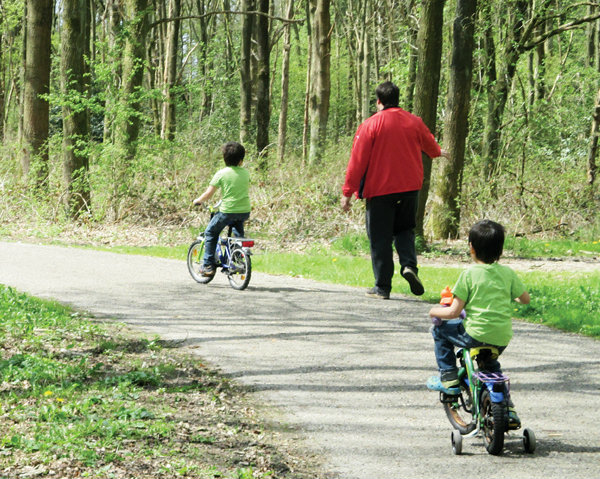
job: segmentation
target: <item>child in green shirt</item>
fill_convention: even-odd
[[[431,378],[427,387],[452,395],[459,393],[458,372],[456,364],[455,347],[473,348],[485,345],[495,346],[501,354],[512,337],[512,300],[528,305],[530,297],[523,284],[514,271],[508,267],[496,263],[502,254],[505,234],[503,226],[487,219],[474,224],[469,233],[469,244],[471,256],[475,263],[461,273],[452,291],[454,295],[453,301],[449,307],[433,307],[428,314],[433,318],[440,318],[445,321],[431,329],[435,345],[435,354],[441,377]],[[482,368],[489,372],[502,372],[497,358],[487,357]],[[518,416],[510,406],[511,422],[518,422]],[[463,308],[467,314],[465,320],[457,319]]]
[[[215,275],[215,253],[218,239],[221,232],[226,226],[232,226],[234,236],[244,237],[244,223],[250,216],[251,206],[249,196],[249,172],[241,166],[245,156],[245,148],[237,142],[229,142],[222,146],[223,157],[226,167],[216,172],[204,193],[193,201],[193,205],[198,205],[209,200],[220,187],[222,194],[221,205],[218,212],[213,216],[205,231],[205,250],[201,272],[205,276],[209,277]]]

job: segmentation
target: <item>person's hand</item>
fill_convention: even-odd
[[[442,149],[441,150],[441,156],[447,159],[450,159],[450,152],[448,150]]]
[[[198,199],[196,199],[193,201],[193,205],[196,206],[201,206],[203,202]]]
[[[350,210],[351,204],[351,197],[347,197],[343,195],[342,194],[341,201],[341,205],[342,209],[344,212],[348,212]]]

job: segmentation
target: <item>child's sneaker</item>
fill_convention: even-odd
[[[200,269],[201,275],[205,277],[211,277],[215,275],[215,270],[214,266],[210,265],[202,265]]]
[[[458,379],[451,380],[447,381],[441,381],[439,376],[433,376],[428,379],[427,384],[427,388],[435,391],[439,391],[451,396],[460,395],[460,390],[459,383]]]
[[[508,421],[509,429],[519,429],[521,426],[521,422],[514,408],[509,406],[508,411]]]

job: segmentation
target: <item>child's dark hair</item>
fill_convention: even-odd
[[[228,142],[222,146],[222,152],[224,161],[227,166],[238,166],[243,160],[245,156],[245,149],[240,143],[236,142]]]
[[[505,231],[503,226],[491,220],[482,220],[473,225],[469,233],[469,242],[473,247],[476,258],[487,264],[491,264],[497,261],[502,254],[505,236]]]

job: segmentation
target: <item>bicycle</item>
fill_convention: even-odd
[[[521,425],[511,426],[509,422],[508,399],[510,388],[509,378],[503,374],[486,372],[481,370],[480,365],[484,363],[483,359],[488,355],[499,355],[498,349],[492,346],[483,346],[469,349],[462,348],[457,351],[456,355],[460,363],[458,376],[460,392],[452,395],[440,391],[440,400],[443,405],[447,416],[454,429],[451,434],[451,443],[454,454],[459,455],[462,451],[462,439],[482,435],[487,452],[493,455],[501,454],[504,446],[505,434],[512,430],[520,429]],[[534,432],[528,428],[524,428],[522,438],[524,450],[528,453],[534,453],[536,446],[536,440]]]
[[[218,240],[215,255],[215,269],[221,268],[221,271],[226,274],[231,287],[237,290],[243,290],[247,288],[251,278],[252,267],[250,258],[252,253],[250,248],[254,246],[254,240],[248,238],[244,238],[232,236],[232,226],[228,225],[226,234],[221,234]],[[203,262],[205,242],[205,231],[199,233],[198,237],[193,241],[188,250],[187,259],[187,264],[190,274],[195,281],[202,284],[206,284],[212,281],[215,275],[205,276],[202,274],[201,269]],[[212,207],[206,207],[210,212],[210,219],[214,216],[218,210],[219,203]]]

